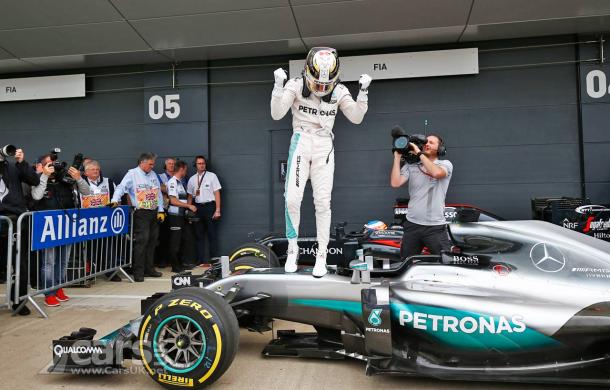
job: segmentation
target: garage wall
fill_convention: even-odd
[[[390,189],[388,182],[392,158],[389,131],[396,123],[411,132],[437,132],[445,136],[448,156],[455,168],[447,202],[470,203],[511,219],[530,219],[530,198],[544,196],[580,196],[580,174],[577,66],[573,64],[521,67],[517,65],[561,61],[574,62],[577,52],[573,45],[531,49],[497,50],[506,47],[569,42],[573,37],[550,38],[480,43],[480,75],[398,80],[373,81],[369,95],[369,112],[360,126],[352,125],[342,115],[338,116],[335,127],[336,170],[333,194],[333,222],[349,221],[348,229],[357,229],[369,219],[392,220],[392,205],[396,197],[406,196],[406,189]],[[105,175],[119,180],[127,169],[133,167],[139,152],[151,150],[163,157],[172,155],[191,160],[194,155],[203,153],[209,156],[211,170],[218,174],[223,186],[223,218],[221,224],[221,251],[225,253],[237,244],[250,239],[250,233],[259,236],[270,230],[283,231],[283,184],[279,179],[279,161],[286,160],[291,129],[291,114],[279,121],[271,120],[269,108],[273,69],[287,65],[292,56],[179,64],[179,68],[211,67],[177,72],[177,89],[171,89],[171,72],[143,73],[87,78],[87,98],[0,104],[0,140],[26,147],[26,155],[30,161],[53,146],[60,146],[65,152],[63,158],[69,161],[78,150],[99,159]],[[176,120],[151,120],[148,114],[148,100],[152,94],[162,95],[180,93],[181,115]],[[305,195],[302,213],[302,232],[313,232],[315,228],[312,196],[309,188]],[[87,69],[88,75],[155,70],[147,67]],[[609,146],[608,132],[591,130],[585,140],[592,148],[601,136]],[[608,111],[604,108],[588,115],[583,105],[583,122],[596,115],[602,123]],[[348,87],[355,96],[356,84],[347,82]],[[419,50],[453,48],[447,47],[415,48]],[[341,55],[373,54],[366,51]],[[162,171],[161,160],[156,171]]]
[[[338,116],[335,126],[336,171],[333,193],[333,222],[348,221],[354,230],[370,219],[392,220],[392,204],[396,197],[406,196],[406,188],[396,190],[389,188],[389,174],[392,158],[390,151],[390,130],[396,123],[411,132],[437,132],[445,136],[448,156],[455,168],[447,202],[470,203],[511,219],[527,219],[531,217],[530,198],[544,196],[580,196],[577,85],[575,64],[487,69],[491,67],[558,61],[574,61],[576,51],[573,45],[539,49],[492,51],[502,47],[563,42],[569,41],[572,37],[487,43],[479,45],[481,74],[472,76],[374,81],[369,91],[369,111],[360,127],[349,123],[342,114]],[[228,220],[223,221],[224,236],[234,234],[247,239],[247,231],[261,233],[268,229],[283,231],[283,184],[279,181],[278,162],[286,159],[290,137],[291,115],[278,122],[272,121],[269,114],[272,72],[286,59],[269,58],[216,62],[212,66],[252,64],[273,64],[250,69],[217,69],[210,72],[210,81],[244,81],[269,80],[266,84],[211,87],[210,127],[215,169],[221,172],[226,190]],[[315,232],[313,200],[309,189],[304,198],[301,231]],[[273,213],[269,214],[269,194],[273,196]],[[355,96],[357,85],[348,82],[348,87]]]
[[[594,204],[610,204],[610,165],[607,158],[610,154],[610,96],[608,86],[610,82],[610,65],[596,62],[580,64],[580,93],[582,105],[582,123],[584,183],[587,195]],[[579,51],[581,60],[600,58],[599,45],[581,45]],[[607,58],[610,46],[606,43],[603,48]]]
[[[100,75],[99,77],[88,77],[85,84],[88,92],[86,98],[0,103],[0,144],[11,143],[24,148],[27,160],[31,162],[54,147],[60,147],[62,151],[60,158],[70,164],[75,153],[81,152],[100,161],[103,174],[112,178],[118,183],[127,169],[135,167],[140,153],[151,150],[160,156],[156,166],[159,172],[163,171],[163,157],[174,155],[191,160],[194,155],[208,152],[208,140],[207,87],[162,88],[171,85],[171,74],[167,72],[133,73],[154,70],[154,68],[130,67],[121,68],[86,70],[87,76]],[[168,94],[179,94],[180,114],[176,119],[170,121],[165,117],[153,121],[149,115],[148,101],[151,96],[158,95],[163,98]],[[203,71],[184,71],[179,74],[177,79],[180,84],[203,84],[207,82],[207,73]],[[105,74],[115,74],[115,76],[100,77]]]

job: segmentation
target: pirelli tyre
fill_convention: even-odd
[[[232,262],[240,258],[247,256],[253,256],[264,260],[267,264],[262,267],[265,268],[281,267],[277,256],[270,247],[257,243],[252,243],[248,243],[241,245],[233,250],[229,256],[230,262]]]
[[[165,295],[152,305],[143,317],[138,336],[140,353],[145,369],[155,381],[169,389],[202,388],[216,381],[230,366],[238,349],[239,335],[239,326],[232,308],[218,295],[211,291],[200,288],[191,287],[178,290]]]
[[[254,268],[270,268],[268,260],[259,257],[253,256],[243,256],[245,257],[240,257],[234,260],[229,263],[230,271],[233,272],[242,270],[246,270]]]

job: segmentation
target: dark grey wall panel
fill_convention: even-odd
[[[610,122],[610,110],[608,104],[586,104],[582,106],[583,126],[583,142],[605,142],[610,141],[610,129],[608,125]]]
[[[607,157],[610,153],[610,133],[608,125],[610,118],[610,90],[608,86],[610,82],[610,65],[589,62],[580,65],[580,82],[582,121],[583,155],[586,195],[595,203],[610,204],[610,165],[607,161]],[[600,56],[599,45],[582,44],[579,48],[580,59],[587,60]],[[606,52],[610,49],[610,45],[606,42],[603,47]]]
[[[608,182],[603,183],[589,182],[586,184],[587,192],[587,196],[593,204],[607,204],[610,197],[610,186]]]
[[[587,182],[610,182],[610,173],[608,156],[610,156],[610,143],[606,142],[601,143],[584,143],[584,161],[586,169],[586,178]],[[610,201],[610,192],[608,195]]]

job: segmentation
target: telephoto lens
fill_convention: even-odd
[[[9,144],[7,144],[0,149],[0,155],[6,158],[7,157],[11,157],[15,156],[17,148],[13,145]]]

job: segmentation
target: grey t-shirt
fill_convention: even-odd
[[[429,226],[446,224],[446,220],[444,215],[445,201],[446,194],[452,174],[453,167],[451,162],[447,160],[435,160],[434,164],[444,167],[448,173],[446,177],[441,179],[436,179],[423,172],[425,171],[422,163],[414,164],[405,164],[401,169],[401,175],[407,178],[408,189],[410,197],[406,219],[409,221],[416,224]]]

